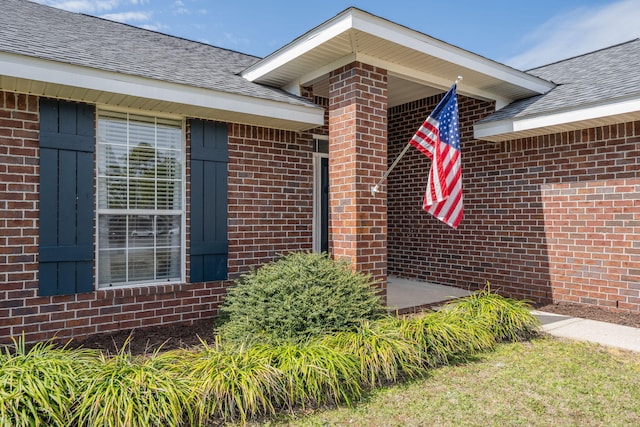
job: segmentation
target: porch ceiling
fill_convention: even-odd
[[[498,108],[515,100],[547,92],[555,85],[547,81],[503,65],[418,32],[354,8],[350,8],[250,67],[242,73],[245,79],[295,92],[300,85],[314,85],[315,94],[327,96],[328,92],[328,72],[354,61],[358,61],[386,69],[389,73],[389,106],[394,106],[438,93],[448,88],[459,74],[465,78],[458,86],[459,93],[477,98],[496,101]]]

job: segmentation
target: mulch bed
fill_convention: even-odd
[[[552,313],[600,321],[639,328],[640,328],[640,313],[620,312],[609,311],[603,308],[578,305],[579,304],[560,303],[556,304],[545,305],[537,308],[538,310]]]
[[[171,324],[163,326],[121,331],[107,334],[93,335],[81,341],[77,340],[72,341],[68,346],[97,349],[107,354],[115,354],[125,345],[126,341],[130,337],[128,350],[134,355],[145,354],[151,354],[155,350],[160,349],[164,351],[201,345],[201,339],[207,342],[211,342],[213,337],[214,319],[198,320],[191,325]]]

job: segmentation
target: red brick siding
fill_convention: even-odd
[[[288,252],[312,250],[313,190],[312,157],[313,149],[311,135],[235,124],[230,126],[229,143],[229,272],[231,277],[236,277],[250,268],[258,266]]]
[[[542,185],[542,198],[547,239],[551,286],[554,300],[616,308],[640,312],[640,178],[614,180],[600,180],[581,182]],[[626,153],[637,156],[638,151]]]
[[[313,135],[318,135],[329,136],[329,129],[328,125],[329,121],[329,100],[328,98],[316,95],[313,91],[313,86],[310,87],[301,87],[301,96],[307,99],[315,104],[324,108],[325,109],[324,120],[325,125],[321,126],[309,131]]]
[[[385,70],[356,62],[331,72],[330,76],[329,117],[330,229],[331,245],[334,257],[348,259],[355,268],[382,280],[380,287],[384,290],[386,275],[386,247],[387,213],[384,195],[371,195],[370,189],[382,175],[386,168],[387,144],[387,74]]]
[[[639,311],[640,272],[637,266],[640,253],[638,238],[640,158],[640,122],[629,123],[499,143],[473,140],[472,124],[492,110],[488,103],[459,96],[460,108],[465,217],[458,231],[451,229],[420,210],[421,194],[426,186],[429,161],[415,150],[411,150],[389,180],[389,274],[463,287],[480,288],[488,280],[505,294],[538,302],[567,301]],[[437,97],[390,110],[389,120],[391,132],[389,161],[393,160],[437,102]]]
[[[38,233],[37,229],[39,197],[38,192],[38,143],[39,127],[38,98],[31,96],[0,92],[0,320],[0,337],[10,334],[15,326],[21,324],[24,316],[38,321],[43,315],[37,310],[24,305],[25,300],[36,297],[37,277]]]
[[[214,317],[230,282],[191,283],[125,288],[103,289],[88,293],[66,296],[38,297],[38,204],[39,196],[38,101],[37,97],[0,92],[0,342],[9,343],[11,337],[24,333],[27,340],[32,342],[56,337],[61,339],[171,323],[190,323],[195,320]],[[312,199],[311,138],[293,133],[234,125],[230,126],[229,203],[230,277],[236,277],[249,268],[274,258],[280,253],[311,248]],[[187,210],[189,205],[189,170],[187,161]],[[189,235],[187,226],[187,249]]]

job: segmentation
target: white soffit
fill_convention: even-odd
[[[549,82],[443,42],[426,35],[354,8],[350,8],[243,71],[242,76],[251,81],[283,88],[309,84],[334,69],[356,60],[387,69],[390,75],[413,82],[442,89],[448,88],[459,74],[465,78],[458,86],[458,93],[482,99],[494,100],[501,106],[516,100],[547,92],[556,85]]]
[[[297,131],[310,129],[324,124],[324,109],[311,106],[307,107],[234,94],[93,69],[12,54],[1,53],[0,58],[0,89],[42,96],[127,108],[132,108],[170,114]]]
[[[640,120],[640,99],[629,99],[607,104],[587,106],[570,110],[558,111],[542,115],[521,117],[474,125],[474,135],[476,139],[496,142],[549,134],[565,132],[592,127],[604,126],[631,121]]]

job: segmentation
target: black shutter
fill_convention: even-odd
[[[39,263],[39,293],[43,296],[72,294],[93,291],[93,260],[94,256],[93,233],[93,182],[95,133],[94,128],[94,107],[87,105],[64,101],[40,99],[40,158]]]
[[[193,119],[190,123],[191,133],[191,202],[190,279],[192,283],[227,279],[228,246],[227,233],[227,187],[228,137],[227,124]]]

